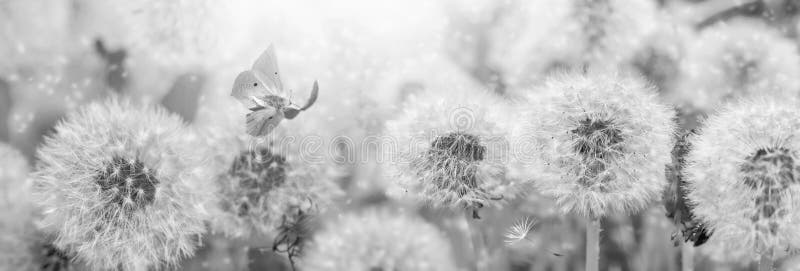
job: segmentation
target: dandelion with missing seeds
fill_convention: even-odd
[[[178,116],[166,113],[163,109],[138,104],[122,98],[111,98],[105,101],[93,103],[71,114],[56,126],[54,135],[48,138],[39,150],[34,183],[38,201],[43,209],[43,224],[47,232],[55,236],[54,247],[74,255],[93,269],[144,270],[174,265],[182,258],[192,255],[205,231],[204,221],[207,217],[205,202],[210,194],[211,185],[203,174],[199,155],[193,151],[194,146],[188,131]]]
[[[479,211],[487,205],[500,206],[508,200],[513,198],[526,186],[524,181],[507,177],[507,157],[509,145],[507,129],[510,118],[507,103],[490,93],[465,89],[455,89],[426,95],[412,95],[404,104],[401,116],[387,124],[387,134],[397,141],[397,149],[389,156],[397,161],[388,166],[390,178],[396,179],[402,190],[399,194],[444,210],[463,210],[475,257],[476,265],[483,265],[488,257],[488,251],[484,250],[483,230]]]
[[[414,95],[404,104],[403,115],[387,124],[387,133],[398,141],[396,153],[392,153],[392,158],[400,159],[398,163],[392,163],[389,169],[391,177],[397,178],[401,187],[408,192],[403,194],[417,199],[436,207],[457,209],[461,208],[473,211],[473,215],[478,218],[478,210],[486,205],[497,205],[507,199],[514,197],[521,183],[505,178],[506,168],[503,157],[509,147],[506,133],[502,122],[510,119],[503,111],[507,106],[498,98],[489,93],[465,90],[453,90],[444,92],[426,95]]]

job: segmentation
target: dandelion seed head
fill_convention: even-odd
[[[631,69],[635,72],[641,73],[646,79],[655,85],[660,93],[665,94],[674,92],[677,85],[680,73],[680,67],[682,59],[685,58],[688,45],[694,40],[696,35],[694,28],[667,13],[660,13],[657,20],[658,24],[655,31],[649,34],[646,39],[643,46],[637,50],[629,66],[624,68]]]
[[[492,56],[494,61],[501,66],[512,85],[528,85],[564,68],[579,68],[584,65],[595,66],[618,66],[632,62],[636,53],[646,45],[650,36],[658,29],[658,16],[656,4],[652,1],[642,0],[629,1],[611,0],[571,0],[567,1],[551,0],[524,1],[517,7],[510,8],[508,13],[498,20],[498,30],[492,37],[501,47]]]
[[[52,238],[38,229],[36,223],[39,218],[39,210],[34,206],[31,194],[31,182],[26,174],[9,174],[27,172],[27,163],[25,158],[13,147],[0,143],[0,184],[0,226],[0,270],[20,270],[27,271],[42,270],[65,271],[78,266],[68,254],[52,246]]]
[[[799,203],[800,183],[797,179],[800,168],[795,161],[800,158],[797,151],[800,146],[795,134],[800,128],[800,112],[796,108],[796,99],[758,97],[738,101],[722,108],[719,112],[708,119],[705,126],[692,142],[693,149],[688,156],[685,170],[689,189],[688,199],[695,204],[695,214],[712,228],[715,237],[732,244],[730,246],[755,251],[772,248],[779,250],[787,248],[797,249],[800,244],[800,216],[794,209]]]
[[[794,42],[786,38],[778,31],[759,21],[737,20],[728,23],[715,25],[705,30],[687,46],[687,53],[680,65],[680,82],[670,99],[677,104],[709,112],[724,102],[731,101],[737,98],[767,93],[778,96],[797,98],[800,84],[796,74],[800,73],[800,57],[796,53],[796,46]]]
[[[335,180],[340,173],[337,167],[328,161],[312,160],[306,158],[321,155],[301,145],[304,140],[326,140],[312,133],[304,126],[314,121],[299,123],[292,121],[280,124],[267,138],[255,138],[248,135],[245,130],[245,126],[236,101],[222,99],[226,102],[209,104],[216,112],[214,117],[200,118],[197,128],[210,147],[207,156],[211,158],[210,174],[215,176],[215,192],[213,213],[211,221],[212,229],[232,237],[261,237],[273,234],[284,224],[284,217],[295,219],[293,215],[299,211],[308,216],[314,216],[325,210],[342,192]]]
[[[480,207],[484,205],[501,203],[498,198],[508,199],[515,197],[522,182],[505,177],[507,169],[506,157],[509,144],[505,130],[500,128],[509,125],[510,117],[506,112],[508,105],[490,93],[468,90],[454,90],[445,92],[432,92],[410,96],[403,106],[403,110],[399,117],[387,123],[386,134],[397,142],[396,147],[389,150],[388,158],[398,162],[387,165],[388,179],[395,179],[402,190],[399,195],[409,197],[434,206],[448,208]]]
[[[133,205],[125,207],[133,208],[142,207],[151,204],[155,198],[156,186],[158,183],[154,173],[149,171],[142,162],[137,160],[129,161],[119,157],[113,157],[111,161],[105,169],[97,177],[96,181],[103,193],[109,195],[113,204],[124,205]]]
[[[93,269],[116,269],[135,270],[173,266],[182,258],[190,256],[199,244],[200,235],[205,232],[204,220],[209,216],[205,203],[211,192],[210,180],[205,176],[202,158],[196,150],[196,137],[183,123],[178,116],[167,113],[163,109],[137,104],[126,99],[113,97],[102,101],[94,102],[70,114],[56,126],[53,136],[47,138],[37,153],[39,159],[34,176],[34,194],[43,212],[41,224],[45,232],[54,236],[53,246],[66,253],[73,253],[77,259]]]
[[[304,270],[445,270],[457,270],[453,259],[450,244],[442,233],[434,226],[417,217],[402,211],[370,209],[357,214],[347,214],[325,226],[321,232],[317,233],[309,245],[309,249],[301,264]]]
[[[523,166],[526,174],[535,180],[535,184],[544,195],[554,197],[561,210],[568,213],[573,212],[584,216],[601,217],[611,213],[632,213],[647,207],[661,192],[665,183],[663,169],[670,159],[674,112],[659,103],[653,89],[635,77],[591,72],[587,75],[574,73],[551,77],[536,91],[529,94],[527,103],[520,108],[519,124],[514,129],[513,142],[525,146],[516,157]]]

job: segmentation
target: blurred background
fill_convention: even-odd
[[[357,140],[381,134],[383,121],[393,118],[405,97],[412,93],[442,89],[483,88],[513,100],[551,73],[563,68],[598,66],[642,74],[659,89],[662,98],[679,109],[682,129],[691,129],[720,103],[766,84],[777,85],[783,95],[796,95],[800,85],[800,57],[797,50],[800,1],[788,0],[426,0],[260,1],[216,1],[0,0],[0,140],[20,150],[31,167],[36,164],[35,149],[63,115],[87,103],[118,92],[149,103],[162,104],[190,124],[216,114],[215,101],[229,96],[235,75],[248,68],[270,43],[276,47],[284,84],[298,97],[307,97],[315,79],[320,83],[320,95],[315,109],[324,121],[313,121],[319,130]],[[492,270],[582,270],[585,220],[559,214],[551,201],[534,194],[496,210],[483,211]],[[681,252],[671,239],[677,230],[662,203],[656,203],[647,211],[635,215],[604,218],[600,270],[681,270]],[[195,257],[186,260],[183,270],[291,270],[284,257],[269,251],[250,250],[239,241],[210,236]],[[348,171],[342,183],[362,183],[346,189],[352,201],[343,202],[340,211],[358,208],[381,196],[362,184],[380,178],[380,172],[369,158],[343,165]],[[696,270],[755,270],[752,260],[726,250],[713,239],[695,250]],[[459,261],[468,261],[456,224],[438,211],[421,207],[418,212],[450,235]],[[539,221],[529,236],[533,242],[506,247],[502,235],[518,218],[529,217]],[[800,270],[800,260],[789,257],[776,263],[783,270]],[[365,153],[355,149],[346,149],[353,154]]]

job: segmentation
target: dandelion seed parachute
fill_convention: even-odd
[[[54,135],[47,138],[37,153],[39,159],[34,176],[34,193],[43,211],[42,224],[46,231],[55,236],[54,247],[73,254],[93,269],[143,270],[175,265],[181,258],[192,255],[205,230],[204,221],[208,215],[204,204],[210,193],[211,185],[203,173],[202,158],[196,150],[196,139],[177,116],[168,114],[162,109],[136,104],[125,99],[112,97],[104,101],[94,102],[67,116],[65,120],[56,125]]]
[[[401,211],[380,210],[370,209],[357,214],[348,214],[331,223],[315,236],[310,245],[310,249],[301,264],[304,270],[456,270],[452,256],[450,244],[442,233],[434,226],[416,217]]]
[[[685,171],[689,188],[688,199],[695,204],[694,213],[713,229],[714,238],[724,240],[728,247],[759,252],[769,249],[795,251],[800,245],[800,213],[796,209],[800,201],[800,183],[797,178],[798,170],[796,163],[800,146],[796,134],[800,127],[800,112],[795,99],[759,97],[735,102],[725,107],[707,120],[705,126],[693,141],[693,149],[688,156]]]
[[[687,54],[681,63],[679,84],[669,99],[675,104],[709,112],[723,102],[730,101],[734,98],[767,93],[784,97],[798,98],[800,87],[800,80],[796,75],[800,73],[800,57],[797,53],[796,44],[791,40],[787,39],[778,31],[766,25],[762,22],[743,19],[716,25],[705,30],[687,46]]]
[[[529,233],[534,227],[537,220],[526,217],[518,219],[511,227],[509,227],[504,235],[506,245],[511,246],[521,241],[526,239]]]
[[[670,155],[674,125],[672,121],[674,114],[668,107],[659,103],[655,91],[639,78],[601,73],[578,74],[573,73],[550,77],[542,86],[528,96],[529,103],[520,108],[521,114],[514,131],[513,143],[523,147],[513,156],[523,164],[528,175],[542,194],[553,197],[562,211],[596,218],[615,213],[634,213],[645,208],[661,194],[665,184],[664,165],[670,162]]]
[[[519,189],[525,185],[522,181],[505,178],[507,169],[506,165],[509,146],[507,131],[511,117],[507,112],[508,104],[488,92],[469,90],[452,90],[444,92],[430,92],[420,95],[411,95],[403,106],[403,110],[398,118],[387,123],[386,134],[396,142],[396,147],[390,150],[389,158],[396,162],[389,165],[387,169],[389,177],[397,180],[398,188],[389,192],[396,196],[408,196],[436,207],[451,208],[479,208],[485,205],[496,205],[504,201],[497,199],[509,199],[515,197]]]
[[[215,200],[211,222],[213,229],[230,236],[239,237],[262,237],[275,234],[278,228],[288,220],[294,220],[298,210],[305,215],[315,215],[326,209],[341,192],[335,180],[340,172],[321,157],[320,151],[328,150],[322,147],[315,151],[302,144],[312,142],[321,143],[325,141],[321,135],[308,130],[302,122],[305,118],[284,122],[265,138],[255,138],[248,135],[241,117],[246,113],[235,100],[228,97],[210,106],[216,108],[214,116],[204,116],[197,128],[211,147],[212,170],[215,177]],[[309,119],[307,123],[315,123]]]

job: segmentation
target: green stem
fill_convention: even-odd
[[[586,237],[586,248],[585,271],[599,271],[599,236],[601,228],[600,221],[598,218],[592,218],[587,221]]]

